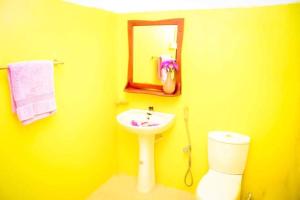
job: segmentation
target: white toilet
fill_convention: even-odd
[[[240,195],[242,176],[243,175],[247,159],[248,149],[249,149],[250,137],[236,133],[231,132],[219,131],[214,131],[209,133],[208,138],[208,154],[209,170],[201,180],[197,188],[196,192],[197,200],[240,200]]]

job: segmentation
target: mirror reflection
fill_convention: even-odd
[[[151,26],[135,26],[133,29],[134,40],[133,45],[134,52],[133,61],[133,78],[134,82],[146,83],[160,85],[162,84],[161,79],[160,64],[166,60],[176,60],[177,40],[177,25],[155,25]]]

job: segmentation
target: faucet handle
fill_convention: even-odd
[[[148,109],[150,111],[154,111],[154,107],[153,106],[149,106]]]

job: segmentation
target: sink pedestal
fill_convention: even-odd
[[[152,190],[155,185],[154,151],[154,147],[155,135],[161,134],[171,128],[174,122],[175,115],[173,114],[164,113],[138,109],[131,109],[121,113],[117,115],[117,119],[120,125],[124,127],[127,131],[135,134],[138,136],[139,144],[139,166],[137,182],[137,190],[142,193],[146,193]]]
[[[139,162],[138,181],[137,188],[139,192],[145,193],[149,192],[154,186],[155,184],[155,180],[154,159],[154,144],[155,136],[153,135],[139,135]]]

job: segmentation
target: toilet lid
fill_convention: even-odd
[[[235,200],[239,198],[240,192],[242,175],[234,175],[226,174],[214,171],[215,170],[210,170],[201,180],[197,189],[197,195],[198,199],[203,200]]]

